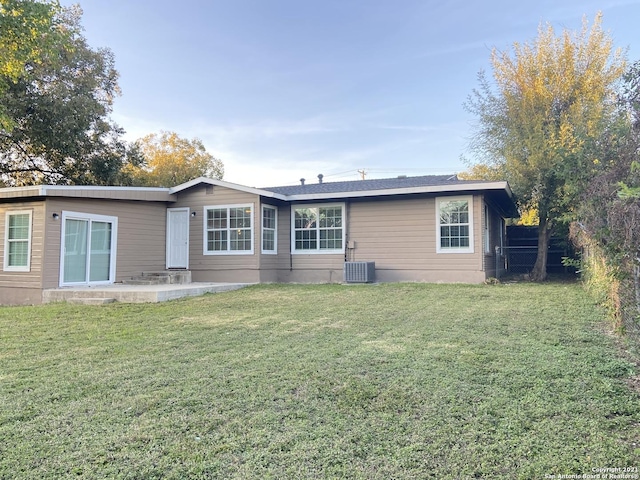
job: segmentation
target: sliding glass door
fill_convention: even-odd
[[[64,219],[64,242],[63,275],[62,284],[81,283],[86,283],[87,279],[87,250],[88,230],[89,220],[68,219]]]
[[[92,221],[91,226],[89,260],[89,282],[108,282],[110,278],[111,254],[111,239],[112,225],[108,222],[102,222]]]
[[[115,274],[115,234],[117,226],[117,218],[104,216],[67,212],[63,212],[62,221],[62,240],[61,285],[113,283]]]

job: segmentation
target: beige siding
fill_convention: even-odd
[[[288,272],[292,267],[293,256],[290,254],[291,250],[291,206],[288,204],[280,207],[278,213],[278,249],[277,270],[280,272]],[[283,281],[279,276],[278,281]]]
[[[259,215],[260,219],[258,238],[260,268],[260,281],[268,283],[277,282],[281,281],[279,277],[279,270],[284,266],[288,269],[289,248],[287,244],[289,231],[288,226],[285,226],[284,221],[288,221],[289,205],[277,205],[262,202]],[[262,218],[262,205],[266,205],[277,209],[276,250],[278,254],[266,253],[262,253],[262,224],[261,226]]]
[[[2,286],[0,289],[0,305],[34,305],[42,303],[42,288],[14,287],[10,287]]]
[[[0,304],[29,303],[39,303],[37,293],[42,287],[43,257],[43,233],[45,221],[45,205],[43,201],[35,202],[20,202],[0,205],[0,261],[3,265],[0,275]],[[30,272],[4,272],[5,241],[6,235],[6,211],[32,211],[32,228],[30,268]],[[26,301],[16,301],[22,299]]]
[[[343,281],[344,254],[327,254],[321,253],[309,254],[291,253],[291,214],[292,208],[299,204],[287,204],[279,210],[279,241],[278,282],[311,283],[334,283]]]
[[[189,236],[189,266],[194,281],[235,282],[260,282],[260,225],[261,221],[260,204],[260,197],[254,194],[243,192],[220,186],[199,186],[179,193],[177,202],[171,207],[188,207],[197,214],[191,218]],[[253,208],[253,232],[254,254],[204,255],[204,229],[206,221],[204,207],[209,206],[241,205],[250,204]]]
[[[341,282],[343,279],[344,254],[294,254],[292,257],[292,268],[288,273],[285,269],[282,273],[283,281],[300,282]]]
[[[437,234],[435,198],[366,200],[347,203],[345,208],[347,240],[355,243],[355,249],[347,249],[346,256],[348,260],[363,261],[375,261],[378,281],[472,282],[482,282],[487,276],[483,269],[482,196],[474,196],[473,203],[474,254],[436,253]],[[343,278],[343,269],[345,254],[291,254],[291,205],[284,205],[278,209],[278,257],[261,255],[261,281],[274,281],[273,269],[277,269],[277,282],[341,282]]]
[[[346,253],[333,254],[291,254],[291,209],[295,204],[221,186],[199,185],[174,195],[176,202],[154,201],[163,198],[166,192],[159,191],[142,201],[137,201],[140,192],[124,190],[115,194],[105,190],[104,198],[88,198],[89,192],[80,189],[67,196],[50,196],[44,201],[18,201],[0,206],[0,260],[4,258],[5,214],[7,209],[32,211],[31,267],[29,272],[0,272],[0,303],[41,303],[41,289],[58,287],[59,283],[62,213],[66,211],[118,217],[116,281],[121,281],[145,272],[165,269],[167,208],[188,207],[195,216],[191,216],[189,229],[190,243],[189,267],[194,281],[247,282],[342,282],[344,259],[352,261],[375,261],[377,281],[479,282],[495,274],[495,246],[500,244],[501,218],[489,202],[491,252],[484,252],[484,197],[480,194],[473,196],[473,253],[438,253],[436,197],[364,198],[345,202]],[[253,210],[253,254],[204,255],[205,206],[251,205]],[[277,254],[263,254],[261,244],[262,201],[278,208]],[[53,219],[54,212],[61,217]]]
[[[279,206],[278,213],[278,254],[276,259],[267,259],[269,268],[264,278],[269,278],[270,281],[285,282],[294,282],[305,283],[313,281],[311,276],[304,271],[294,271],[294,267],[299,267],[295,262],[296,255],[291,255],[291,205],[287,203]],[[263,259],[268,256],[264,255]]]
[[[348,251],[348,259],[354,261],[376,261],[376,277],[382,281],[459,281],[478,282],[484,280],[482,240],[482,198],[476,195],[473,200],[473,237],[474,253],[436,253],[437,231],[436,198],[401,199],[393,200],[353,202],[348,206],[348,240],[355,242],[355,248]]]
[[[118,218],[117,254],[116,261],[116,282],[139,275],[143,272],[163,270],[165,265],[166,204],[162,203],[132,202],[107,200],[54,198],[47,201],[46,226],[46,238],[44,288],[53,288],[59,286],[61,242],[61,220],[52,220],[53,212],[61,215],[64,210],[81,213],[114,216]]]

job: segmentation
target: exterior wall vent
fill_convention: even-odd
[[[347,283],[373,283],[375,280],[375,262],[345,262],[344,267],[344,281]]]

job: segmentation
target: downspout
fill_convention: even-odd
[[[353,254],[354,252],[349,247],[350,231],[349,233],[350,219],[350,202],[347,200],[345,200],[345,246],[344,244],[345,251],[344,258],[345,262],[353,261]]]
[[[255,229],[253,242],[254,241],[254,245],[260,245],[259,249],[253,249],[256,253],[258,277],[260,278],[262,275],[262,258],[263,246],[262,242],[263,214],[263,197],[259,195],[258,200],[258,206],[254,212],[253,225],[259,225],[259,227]],[[277,237],[275,241],[277,244]],[[259,224],[258,224],[257,220],[259,220]]]

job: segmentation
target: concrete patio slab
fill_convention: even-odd
[[[59,302],[63,301],[92,304],[101,303],[98,299],[107,299],[124,303],[156,303],[191,296],[198,296],[207,293],[216,293],[239,289],[251,285],[250,283],[191,283],[185,284],[136,285],[118,284],[99,286],[65,287],[53,289],[47,289],[43,291],[43,303]]]

